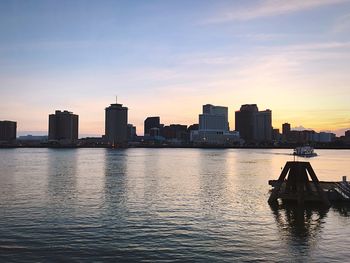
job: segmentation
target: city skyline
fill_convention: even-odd
[[[63,1],[59,2],[43,1],[30,2],[2,1],[0,5],[0,81],[1,85],[0,108],[0,118],[17,121],[19,134],[31,132],[47,133],[47,114],[58,109],[71,110],[80,116],[79,134],[104,135],[104,109],[116,94],[121,102],[129,108],[129,122],[137,126],[137,133],[142,134],[143,121],[149,116],[161,116],[162,123],[179,123],[189,125],[196,123],[202,105],[206,103],[228,106],[230,128],[234,127],[234,114],[242,104],[255,103],[262,109],[271,109],[273,113],[272,126],[280,129],[284,122],[292,123],[292,127],[302,126],[319,131],[332,131],[350,129],[350,98],[349,89],[350,77],[347,71],[350,65],[350,2],[341,0],[313,0],[309,1],[251,1],[247,2],[231,1],[178,1],[174,2],[148,1],[133,5],[125,1],[95,3]]]

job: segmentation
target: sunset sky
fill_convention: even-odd
[[[37,134],[47,134],[48,115],[58,109],[72,111],[79,115],[79,135],[100,135],[104,133],[104,108],[117,100],[129,108],[129,123],[135,124],[140,135],[143,131],[143,121],[148,116],[160,116],[163,124],[179,123],[188,125],[197,122],[202,105],[208,103],[229,107],[230,128],[234,130],[234,112],[240,108],[241,104],[256,103],[261,110],[272,109],[273,126],[280,129],[283,122],[289,122],[292,126],[336,131],[350,128],[350,0],[336,0],[273,0],[250,1],[160,0],[135,1],[4,1],[0,2],[0,120],[17,120],[19,135],[28,133]]]

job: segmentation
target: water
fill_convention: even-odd
[[[270,187],[266,181],[277,178],[286,161],[294,159],[289,154],[292,150],[277,150],[229,149],[225,150],[207,149],[133,149],[121,150],[99,149],[1,149],[0,154],[0,262],[17,261],[141,261],[150,262],[161,261],[222,262],[243,261],[296,262],[305,261],[328,262],[332,261],[347,262],[349,257],[350,235],[350,206],[333,207],[328,210],[313,208],[301,209],[282,206],[272,209],[267,203]],[[318,157],[309,159],[320,180],[340,180],[343,175],[350,175],[349,161],[350,151],[330,150],[317,150]]]

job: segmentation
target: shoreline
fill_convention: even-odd
[[[122,149],[143,148],[160,149],[167,148],[178,149],[176,148],[183,149],[187,148],[192,149],[294,149],[296,146],[190,146],[184,145],[180,146],[176,145],[177,146],[165,145],[145,145],[139,146],[121,147],[115,148],[108,146],[81,146],[73,145],[61,146],[63,145],[57,146],[51,146],[43,145],[45,146],[35,145],[29,145],[13,146],[9,145],[5,146],[1,145],[0,150],[3,149],[27,148],[38,148],[61,149],[70,149],[91,148],[95,148],[118,149]],[[315,150],[319,149],[326,150],[350,150],[350,146],[344,146],[340,147],[332,146],[319,146],[314,148]]]

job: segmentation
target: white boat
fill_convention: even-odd
[[[304,157],[313,157],[318,155],[314,152],[314,151],[313,147],[309,146],[303,146],[301,147],[297,147],[294,149],[294,153],[293,154],[297,156]]]

